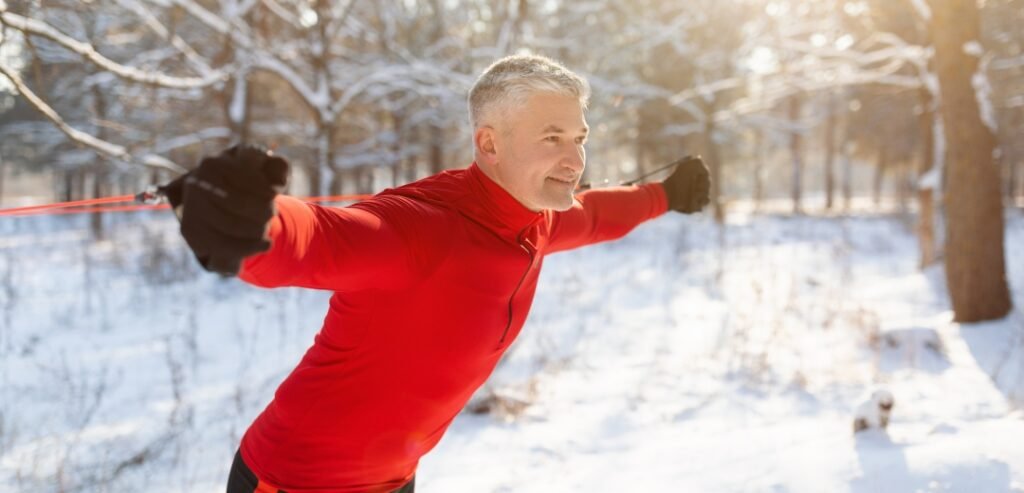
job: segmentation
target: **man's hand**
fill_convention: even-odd
[[[268,250],[271,244],[266,237],[270,221],[276,213],[273,201],[275,196],[283,191],[287,183],[289,168],[287,161],[260,148],[249,146],[234,146],[213,157],[204,157],[198,167],[161,188],[181,222],[181,233],[204,269],[224,275],[238,275],[244,257]]]
[[[662,182],[668,201],[668,209],[688,214],[698,212],[709,203],[710,177],[709,169],[700,157],[687,156],[677,161],[675,171]]]

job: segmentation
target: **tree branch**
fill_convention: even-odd
[[[135,157],[123,146],[117,145],[95,137],[72,127],[65,122],[50,106],[27,87],[16,72],[0,62],[0,73],[8,78],[19,93],[33,106],[74,142],[81,144],[112,158],[127,162],[137,162],[146,166],[160,168],[180,173],[188,171],[165,158],[154,154],[147,154]]]
[[[222,72],[214,72],[202,78],[186,78],[169,76],[156,72],[147,72],[120,64],[109,59],[98,53],[91,44],[76,40],[65,35],[48,24],[0,9],[0,23],[28,34],[34,34],[51,40],[87,59],[101,68],[127,80],[174,89],[192,89],[210,86],[226,78],[226,74]]]

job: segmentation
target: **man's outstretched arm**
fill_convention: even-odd
[[[586,191],[578,195],[572,208],[566,211],[552,213],[550,224],[550,243],[547,251],[551,253],[622,237],[644,221],[657,217],[669,210],[685,213],[699,212],[707,203],[710,181],[708,169],[700,158],[687,157],[680,160],[674,172],[661,183],[652,183],[638,186],[614,187]]]
[[[238,275],[247,282],[264,287],[295,286],[336,290],[398,287],[409,281],[413,274],[412,258],[405,249],[411,231],[402,232],[382,217],[389,214],[402,219],[384,204],[360,205],[347,208],[323,207],[280,195],[288,180],[288,164],[284,159],[259,148],[237,145],[216,156],[204,158],[199,167],[162,188],[181,221],[181,233],[203,268],[224,275]]]
[[[591,244],[620,238],[645,221],[659,216],[667,210],[667,200],[660,184],[654,183],[637,186],[623,186],[589,190],[578,195],[569,211],[553,212],[551,216],[548,253],[572,249]]]
[[[272,246],[268,251],[245,258],[239,277],[248,283],[263,287],[295,286],[321,289],[340,290],[399,287],[411,281],[414,275],[411,256],[405,247],[406,241],[395,226],[374,212],[354,207],[340,208],[320,206],[282,195],[275,199],[277,213],[270,222],[268,237]]]

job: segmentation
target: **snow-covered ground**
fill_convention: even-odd
[[[489,414],[462,413],[435,451],[422,460],[416,487],[422,492],[703,491],[801,492],[1024,491],[1024,319],[1021,307],[1003,321],[971,325],[952,324],[941,268],[917,271],[916,243],[907,226],[894,215],[802,217],[737,213],[720,229],[704,217],[667,216],[644,225],[623,240],[548,257],[528,327],[470,408],[490,407]],[[133,213],[113,217],[105,241],[90,240],[84,217],[6,219],[0,222],[0,491],[221,492],[238,438],[312,340],[325,310],[328,293],[294,289],[262,290],[199,272],[167,213]],[[891,389],[896,401],[888,433],[852,433],[853,408],[876,387]],[[1024,220],[1020,211],[1009,211],[1006,240],[1009,278],[1019,307],[1024,305]]]

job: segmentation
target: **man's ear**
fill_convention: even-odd
[[[493,165],[497,164],[497,132],[493,127],[487,126],[481,126],[475,130],[474,137],[474,142],[477,160],[489,165]]]

